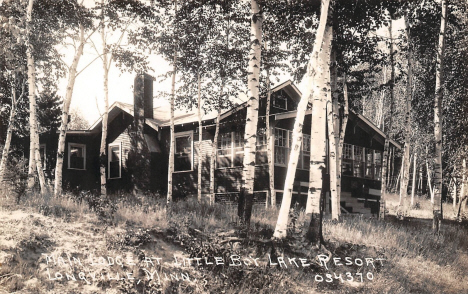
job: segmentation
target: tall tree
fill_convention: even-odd
[[[249,226],[253,201],[256,151],[258,116],[259,100],[259,88],[261,59],[262,43],[262,14],[260,5],[258,0],[251,0],[251,35],[250,39],[251,45],[249,56],[248,75],[248,91],[247,110],[244,137],[244,159],[242,179],[244,198],[245,196],[242,218],[245,224]]]
[[[403,158],[401,179],[400,188],[400,200],[399,205],[403,206],[403,210],[407,205],[407,193],[409,178],[410,164],[409,155],[410,157],[411,133],[411,116],[412,110],[411,106],[412,102],[413,80],[413,75],[412,44],[409,18],[406,13],[404,17],[405,23],[405,27],[407,39],[407,75],[405,99],[406,101],[405,121],[404,142],[404,151]]]
[[[314,96],[317,71],[318,71],[319,54],[322,50],[322,44],[326,30],[327,24],[327,20],[329,11],[330,1],[326,0],[321,2],[319,26],[316,35],[313,48],[311,52],[307,69],[307,77],[308,81],[305,92],[298,105],[296,119],[293,131],[293,139],[286,177],[282,201],[275,230],[273,237],[280,239],[285,238],[287,233],[288,216],[291,203],[293,186],[299,153],[302,142],[302,129],[305,115],[309,101],[312,101]]]
[[[388,124],[386,136],[384,144],[384,148],[382,164],[381,191],[381,201],[379,218],[384,218],[385,214],[387,198],[387,188],[388,190],[387,181],[387,177],[389,161],[390,141],[391,137],[390,132],[392,127],[394,108],[394,98],[395,94],[394,90],[395,84],[395,75],[394,52],[394,45],[392,28],[393,16],[391,12],[390,14],[389,25],[388,29],[389,33],[390,51],[389,55],[390,57],[390,62],[391,72],[389,84],[390,84],[390,114],[388,118]]]
[[[34,170],[37,169],[38,176],[41,190],[41,194],[45,194],[49,191],[46,185],[44,173],[42,167],[42,163],[40,159],[39,146],[39,139],[37,119],[36,94],[36,70],[34,52],[34,46],[30,36],[33,34],[33,8],[34,0],[29,0],[26,13],[26,51],[27,59],[28,91],[30,110],[29,124],[30,130],[30,160],[28,172],[28,188],[31,189],[34,184]]]
[[[174,41],[173,56],[173,63],[171,87],[170,106],[170,143],[168,171],[167,203],[167,211],[170,215],[172,209],[173,191],[173,183],[174,161],[175,147],[174,124],[174,110],[176,90],[176,84],[177,62],[177,47],[178,43]],[[177,31],[177,0],[174,0],[174,30]]]
[[[433,219],[433,229],[434,233],[439,233],[440,229],[440,224],[442,216],[442,124],[441,126],[442,118],[442,103],[443,93],[442,89],[443,79],[443,69],[444,55],[447,14],[447,0],[441,0],[441,6],[442,10],[441,15],[441,21],[438,47],[437,52],[436,75],[435,95],[434,106],[434,126],[435,148],[435,165],[434,188]]]

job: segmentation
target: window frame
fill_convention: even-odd
[[[216,142],[217,146],[216,155],[216,169],[242,168],[242,165],[235,165],[235,160],[237,155],[241,154],[243,156],[244,154],[244,147],[242,143],[239,144],[241,144],[240,146],[236,146],[236,134],[240,134],[240,141],[238,142],[243,142],[242,141],[244,137],[244,132],[236,131],[229,131],[231,132],[221,133],[228,135],[229,138],[230,136],[230,144],[231,145],[226,148],[221,148],[219,147],[219,143],[221,138],[222,137],[218,136],[218,142]],[[219,167],[218,158],[221,157],[225,157],[230,158],[230,166],[225,166]],[[220,150],[228,150],[231,151],[227,154],[220,155]],[[239,149],[242,148],[242,150],[236,150]],[[243,161],[243,157],[242,158]]]
[[[280,95],[283,93],[278,93],[278,95],[274,95],[276,96],[273,99],[273,103],[272,101],[273,107],[274,107],[278,109],[285,110],[287,111],[288,109],[288,97],[283,95]],[[282,101],[284,98],[284,106],[286,107],[279,106],[276,102],[279,97]]]
[[[191,130],[190,131],[186,131],[174,133],[174,151],[173,158],[174,168],[173,173],[192,172],[194,169],[194,132],[195,131]],[[191,163],[191,168],[188,170],[184,170],[176,171],[175,161],[177,146],[177,138],[183,137],[187,137],[185,136],[190,136],[191,140],[191,151],[189,156]]]
[[[121,173],[122,171],[122,142],[117,142],[108,145],[108,174],[107,178],[110,179],[120,179],[122,175]],[[112,156],[111,155],[111,148],[117,146],[119,147],[119,176],[117,177],[111,177],[111,172],[110,165]]]
[[[86,144],[76,143],[69,142],[68,145],[68,169],[75,170],[86,170]],[[71,148],[74,147],[78,147],[83,149],[83,168],[73,168],[69,165],[71,165],[71,159],[70,161],[71,155]]]

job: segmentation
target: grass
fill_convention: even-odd
[[[414,205],[410,207],[406,208],[405,215],[408,217],[422,218],[429,219],[433,217],[432,212],[432,204],[429,198],[424,195],[415,195],[414,201]],[[393,193],[389,193],[387,196],[387,208],[391,215],[397,215],[399,210],[399,194]],[[456,214],[458,206],[454,209],[452,203],[442,202],[442,208],[444,215],[444,219],[456,219]],[[409,206],[410,204],[411,195],[408,195],[407,201]]]
[[[258,241],[225,242],[226,237],[240,237],[236,207],[216,204],[199,203],[193,198],[173,203],[171,216],[167,216],[165,199],[152,196],[115,195],[106,199],[96,199],[88,195],[65,195],[59,198],[34,195],[21,198],[19,203],[5,194],[0,200],[0,278],[0,292],[43,293],[92,293],[109,291],[118,293],[195,293],[312,293],[468,293],[468,228],[465,223],[443,222],[441,235],[432,235],[430,220],[408,219],[401,221],[391,215],[384,221],[345,216],[338,222],[325,219],[323,229],[326,246],[334,258],[346,259],[384,258],[383,266],[370,267],[357,265],[343,266],[329,264],[328,271],[318,265],[303,269],[292,266],[281,269],[267,266],[267,256],[273,249]],[[137,276],[143,277],[144,257],[157,256],[170,261],[174,255],[181,257],[198,256],[212,257],[233,255],[259,257],[260,267],[205,266],[201,267],[158,267],[159,273],[185,271],[197,282],[163,281],[159,284],[145,279],[138,285],[127,280],[95,283],[90,285],[81,283],[49,280],[45,274],[45,269],[60,270],[59,266],[47,266],[43,253],[66,257],[66,253],[83,258],[91,253],[97,256],[134,256],[137,265],[116,268],[115,272],[123,275],[130,270]],[[268,240],[272,235],[279,209],[254,206],[249,236],[256,240]],[[308,258],[324,252],[298,239],[288,239],[289,248],[278,244],[275,250],[287,257]],[[345,277],[343,282],[332,276],[332,282],[316,282],[317,275],[325,279],[327,274]],[[356,281],[359,273],[372,273],[372,280]],[[421,198],[420,213],[430,216],[430,211]],[[299,225],[304,222],[304,212],[294,211]],[[355,276],[353,282],[346,281],[347,272]],[[110,269],[102,266],[94,269],[101,273]],[[75,265],[73,271],[90,270]]]

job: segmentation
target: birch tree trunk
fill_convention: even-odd
[[[457,190],[456,179],[454,178],[452,194],[453,202],[453,207],[454,211],[456,209],[457,199]]]
[[[407,78],[406,91],[405,95],[406,101],[405,122],[404,145],[404,151],[402,173],[400,188],[400,201],[399,205],[404,208],[408,205],[406,203],[409,178],[410,162],[409,157],[410,153],[411,135],[411,110],[412,92],[413,84],[412,86],[413,73],[412,48],[411,44],[410,27],[408,18],[405,14],[406,35],[407,35],[408,44],[407,63],[408,61]]]
[[[32,18],[32,13],[34,0],[29,0],[27,10],[27,34],[26,43],[27,51],[26,49],[28,73],[28,85],[30,109],[29,124],[30,122],[30,158],[28,174],[28,188],[32,189],[34,182],[34,171],[36,168],[38,176],[42,195],[45,195],[48,191],[46,184],[40,156],[39,147],[38,121],[37,120],[36,91],[36,83],[35,60],[33,54],[34,49],[33,45],[30,41],[30,35],[33,33],[31,28]]]
[[[436,75],[434,110],[434,126],[435,148],[435,165],[434,188],[433,217],[433,231],[438,234],[440,231],[440,224],[442,217],[442,141],[442,103],[443,91],[442,93],[443,75],[442,71],[443,69],[446,23],[447,11],[447,0],[442,0],[441,3],[442,10],[440,31],[439,38],[439,42],[437,52]]]
[[[83,49],[85,44],[84,31],[84,27],[80,23],[80,43],[78,47],[71,65],[69,68],[68,76],[68,80],[65,97],[62,107],[61,124],[59,131],[59,137],[57,155],[56,165],[55,170],[55,178],[54,195],[57,197],[62,194],[62,183],[63,161],[65,152],[66,130],[67,132],[68,118],[69,110],[72,98],[74,85],[76,80],[77,70],[78,64],[83,53]]]
[[[105,37],[105,26],[103,23],[101,30],[101,37],[103,49],[103,53],[102,57],[104,74],[103,80],[104,100],[104,109],[102,117],[102,130],[100,148],[100,174],[101,188],[100,192],[102,197],[108,196],[107,195],[106,166],[107,162],[107,152],[106,148],[107,144],[108,114],[109,103],[108,102],[108,91],[109,71],[112,55],[108,61],[108,54],[107,43]]]
[[[427,179],[427,183],[428,189],[430,193],[430,198],[431,203],[434,203],[434,194],[431,181],[431,173],[428,162],[427,158],[426,156],[426,161]]]
[[[4,178],[4,174],[6,167],[6,165],[8,160],[9,152],[11,141],[13,128],[15,120],[16,112],[16,102],[12,101],[12,103],[10,111],[9,123],[7,131],[7,134],[2,153],[2,157],[0,163],[0,187],[3,183]]]
[[[337,75],[336,54],[334,50],[332,50],[331,55],[330,74],[331,84],[331,96],[330,101],[327,107],[331,108],[331,114],[329,110],[327,118],[329,143],[329,155],[330,153],[328,164],[329,164],[330,182],[330,192],[332,204],[332,219],[338,219],[341,213],[340,196],[341,189],[339,181],[341,176],[340,162],[339,155],[340,157],[339,146],[340,126],[339,107],[337,87]]]
[[[337,201],[339,209],[339,214],[341,214],[341,208],[340,204],[341,196],[341,189],[342,167],[342,159],[344,140],[349,113],[348,98],[348,92],[347,88],[346,73],[343,77],[343,91],[344,97],[343,116],[341,122],[340,131],[338,140],[337,153],[337,196],[338,194]]]
[[[330,187],[331,205],[332,219],[338,220],[339,216],[340,208],[340,204],[338,199],[337,190],[337,160],[336,155],[337,151],[336,140],[336,134],[335,125],[337,125],[335,117],[335,111],[333,110],[334,106],[332,102],[331,88],[328,93],[324,95],[326,103],[326,119],[327,123],[328,137],[328,149],[326,153],[328,152],[329,156],[328,161],[328,168],[330,180]],[[312,128],[314,128],[314,123],[312,123]],[[324,141],[326,147],[326,138]],[[330,74],[327,76],[330,77]]]
[[[276,194],[274,184],[274,165],[272,139],[272,135],[274,130],[271,128],[270,121],[271,98],[271,94],[270,79],[269,70],[267,70],[267,81],[266,79],[267,86],[266,109],[266,114],[265,118],[266,122],[266,131],[268,164],[269,186],[268,191],[269,189],[269,194],[266,200],[266,206],[271,205],[271,207],[276,207]]]
[[[461,210],[462,206],[466,206],[467,196],[466,198],[465,192],[466,172],[466,161],[467,160],[463,159],[462,168],[462,181],[459,199],[459,202],[456,217],[459,220],[461,220]]]
[[[197,110],[198,121],[199,131],[198,142],[199,142],[197,151],[198,153],[198,161],[197,182],[197,198],[199,203],[201,203],[202,199],[202,177],[203,159],[201,155],[202,145],[202,132],[203,128],[202,125],[201,106],[202,108],[201,99],[201,76],[199,72],[198,72],[197,76],[198,86],[198,91],[197,96],[198,94],[197,105],[198,109]]]
[[[387,199],[388,167],[389,147],[390,137],[389,133],[392,132],[392,119],[393,115],[394,93],[395,67],[394,64],[394,53],[392,31],[392,19],[391,17],[389,24],[390,51],[390,63],[391,67],[390,88],[390,111],[388,129],[385,140],[384,147],[382,167],[381,188],[381,192],[380,209],[379,218],[384,220],[385,216],[386,204]]]
[[[25,91],[24,86],[24,82],[23,85],[22,92],[18,100],[16,97],[16,76],[15,78],[15,82],[12,83],[12,99],[10,112],[9,123],[6,137],[2,153],[0,164],[0,189],[5,178],[4,177],[5,171],[8,160],[11,143],[12,135],[16,117],[17,105],[19,101],[23,98]]]
[[[414,154],[413,170],[412,185],[411,202],[411,207],[415,206],[414,205],[414,199],[416,187],[416,181],[417,163],[417,153]]]
[[[327,153],[332,151],[331,146],[327,151],[327,135],[326,131],[327,127],[327,106],[331,101],[330,76],[330,64],[331,44],[333,33],[332,26],[328,25],[325,30],[322,50],[319,57],[319,64],[314,86],[316,87],[314,93],[312,105],[313,104],[311,124],[311,143],[308,196],[305,210],[306,216],[305,221],[310,223],[307,229],[306,235],[308,239],[314,242],[321,239],[320,232],[320,202],[326,191],[322,190],[327,161]],[[336,184],[336,170],[335,173],[330,175],[330,185],[334,179]],[[332,199],[332,208],[337,206],[336,195]],[[329,165],[329,171],[331,171],[332,167],[336,167],[336,163]],[[332,123],[328,123],[328,130],[333,129]],[[329,142],[333,140],[333,134],[329,134]],[[330,154],[330,162],[337,159]],[[336,209],[332,218],[338,218]],[[334,191],[336,194],[336,186]]]
[[[243,192],[245,197],[244,202],[244,206],[242,218],[245,225],[249,226],[253,200],[255,167],[257,128],[258,120],[259,94],[259,85],[262,37],[262,16],[259,4],[257,0],[251,0],[251,46],[249,55],[248,72],[248,95],[246,121],[244,137],[244,152],[242,181],[243,185]]]
[[[302,142],[302,131],[304,119],[308,104],[313,98],[315,90],[315,78],[317,71],[317,67],[319,56],[324,38],[328,15],[330,0],[325,0],[321,2],[320,19],[312,52],[309,59],[306,76],[308,80],[304,93],[297,107],[297,113],[293,133],[293,141],[289,159],[287,172],[284,186],[283,197],[273,238],[281,239],[286,237],[287,233],[288,215],[291,204],[293,186],[298,158]]]
[[[215,168],[217,156],[217,151],[219,132],[221,113],[221,103],[222,97],[224,94],[224,82],[223,80],[222,85],[220,92],[220,96],[218,102],[217,109],[218,107],[215,129],[215,134],[213,140],[212,146],[212,150],[210,162],[210,204],[213,204],[215,201]]]
[[[174,162],[175,146],[174,123],[174,115],[175,93],[176,74],[177,66],[176,67],[177,59],[177,49],[175,46],[174,50],[173,65],[173,69],[171,87],[170,110],[170,144],[168,166],[168,175],[167,198],[167,216],[171,216],[170,215],[172,211],[173,191],[173,182]],[[174,3],[175,15],[177,15],[177,0],[175,0]]]

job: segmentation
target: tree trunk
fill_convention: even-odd
[[[257,0],[251,0],[251,45],[249,57],[248,72],[248,95],[246,121],[244,139],[244,152],[242,181],[243,185],[243,192],[245,193],[244,212],[242,218],[245,225],[249,227],[252,206],[253,202],[254,182],[257,133],[259,98],[259,86],[260,68],[261,54],[262,32],[262,15]]]
[[[417,153],[414,154],[413,170],[412,185],[411,202],[411,207],[415,206],[414,205],[414,199],[416,187],[416,181],[417,163]]]
[[[177,65],[176,67],[177,59],[177,49],[175,46],[174,48],[173,65],[173,69],[171,87],[170,112],[170,144],[168,166],[168,175],[167,198],[167,216],[171,216],[170,215],[172,211],[173,191],[173,182],[174,162],[175,146],[174,123],[174,115],[175,93],[176,75]],[[177,0],[175,0],[174,3],[175,14],[177,14]]]
[[[332,148],[327,149],[327,136],[326,132],[327,128],[327,106],[331,99],[330,76],[330,64],[331,44],[333,33],[332,25],[327,25],[325,31],[323,41],[323,47],[319,57],[318,68],[314,84],[315,88],[312,105],[311,134],[310,166],[309,173],[309,187],[305,213],[305,230],[307,227],[306,238],[313,242],[317,242],[321,240],[320,227],[320,200],[327,193],[323,189],[324,176],[326,168],[327,154]],[[338,218],[336,198],[336,193],[332,200],[332,209],[335,205],[334,217]],[[336,170],[335,173],[330,175],[330,182],[334,179],[336,184]],[[329,165],[329,172],[332,167],[337,167],[335,162]],[[334,139],[332,134],[329,138],[329,142]],[[328,129],[334,129],[330,122]],[[330,162],[333,160],[330,153]]]
[[[426,156],[426,161],[427,179],[427,183],[428,189],[430,193],[430,198],[431,203],[434,203],[434,193],[432,188],[431,177],[431,173],[428,162],[427,158]]]
[[[391,68],[390,85],[390,111],[388,127],[388,132],[387,130],[384,146],[383,158],[382,167],[381,198],[379,218],[383,219],[385,217],[385,213],[387,197],[387,186],[388,180],[387,176],[388,170],[389,146],[390,139],[391,137],[390,132],[392,132],[393,105],[394,103],[394,83],[395,77],[394,54],[393,42],[392,31],[392,19],[390,19],[389,26],[390,50],[390,64]]]
[[[383,130],[384,125],[383,122],[384,105],[385,101],[385,89],[382,89],[379,102],[377,114],[376,125]],[[386,66],[383,66],[383,71],[382,69],[383,75],[383,83],[384,85],[387,81],[386,72]]]
[[[5,141],[2,153],[0,164],[0,189],[3,184],[5,171],[8,160],[10,147],[11,143],[12,134],[14,126],[16,115],[16,109],[18,101],[21,99],[24,93],[24,89],[19,99],[16,98],[16,82],[13,82],[12,85],[12,99],[10,112],[9,123],[7,131],[7,135]],[[15,80],[16,81],[16,77]]]
[[[434,188],[433,217],[433,231],[438,234],[440,230],[440,223],[443,215],[442,208],[442,124],[442,98],[443,94],[442,90],[443,80],[443,62],[445,42],[446,19],[447,15],[447,0],[442,0],[441,5],[442,9],[441,22],[438,47],[437,52],[436,75],[434,110],[434,126],[435,148],[435,165]]]
[[[33,53],[34,50],[33,45],[30,41],[30,35],[33,33],[31,29],[33,4],[35,0],[29,0],[27,10],[27,34],[26,43],[27,51],[26,49],[28,74],[28,91],[30,107],[30,114],[29,118],[30,130],[30,158],[28,174],[28,188],[32,189],[34,182],[34,171],[36,168],[38,176],[42,195],[45,195],[48,191],[45,180],[42,164],[40,159],[39,144],[38,123],[37,119],[36,92],[36,80],[35,61]]]
[[[271,207],[276,207],[276,194],[274,184],[274,161],[273,156],[274,156],[273,152],[274,148],[272,139],[272,135],[274,131],[270,124],[270,118],[271,98],[270,79],[269,70],[267,70],[267,81],[266,79],[267,87],[266,110],[266,114],[265,118],[266,122],[266,133],[267,145],[268,167],[269,181],[268,196],[266,200],[266,206],[271,205]]]
[[[105,30],[103,25],[101,29],[101,37],[103,49],[103,56],[102,56],[104,75],[103,85],[104,95],[104,109],[102,117],[102,131],[100,147],[100,170],[101,190],[100,188],[101,197],[107,196],[106,168],[107,162],[107,152],[106,148],[107,144],[108,114],[109,103],[108,102],[108,91],[109,69],[111,60],[108,61],[108,54],[107,43],[105,37]],[[112,59],[112,57],[109,58]]]
[[[404,148],[404,152],[402,174],[400,189],[400,201],[399,205],[405,208],[407,205],[406,201],[407,197],[407,193],[409,178],[410,164],[409,157],[410,153],[411,135],[411,109],[412,93],[413,67],[411,43],[410,28],[408,19],[406,15],[404,16],[405,21],[408,46],[407,61],[408,62],[407,77],[406,91],[405,96],[406,100],[405,123],[404,142],[405,140]]]
[[[220,96],[218,102],[217,109],[218,107],[215,129],[215,134],[213,140],[212,146],[212,150],[210,162],[210,202],[212,205],[215,201],[215,168],[217,157],[217,152],[219,132],[221,112],[222,107],[221,106],[224,93],[224,77],[223,79],[220,92]],[[233,149],[232,152],[234,152]]]
[[[456,209],[457,199],[457,190],[456,179],[454,178],[452,194],[453,202],[453,207],[454,211]]]
[[[465,190],[466,174],[466,161],[467,160],[463,159],[462,168],[462,180],[458,207],[456,217],[459,221],[461,218],[461,208],[466,205],[467,198],[465,194]]]
[[[62,182],[63,160],[65,152],[66,130],[67,132],[68,118],[69,110],[72,98],[74,85],[75,83],[77,72],[77,67],[80,59],[83,53],[83,49],[85,44],[84,33],[84,28],[80,23],[80,43],[75,54],[73,61],[70,67],[69,66],[68,80],[65,97],[62,107],[61,124],[59,131],[59,137],[57,155],[56,165],[55,170],[55,178],[54,195],[59,197],[62,193]]]
[[[328,0],[321,1],[321,9],[319,26],[317,31],[312,53],[311,53],[308,65],[306,77],[308,80],[304,94],[301,98],[297,108],[297,113],[293,133],[293,142],[290,154],[287,172],[285,181],[282,201],[275,230],[273,237],[280,239],[286,237],[287,231],[288,215],[291,204],[292,193],[294,181],[298,158],[302,142],[302,128],[305,115],[309,101],[311,101],[315,91],[315,76],[317,71],[318,55],[321,50],[327,23],[328,12],[330,1]]]
[[[202,145],[202,132],[203,128],[202,124],[201,107],[202,107],[201,100],[201,77],[200,73],[197,74],[198,88],[197,111],[198,121],[199,131],[198,142],[199,142],[197,150],[198,154],[198,159],[197,182],[197,198],[199,203],[201,203],[202,199],[202,177],[203,159],[201,155]]]
[[[336,141],[337,139],[335,135],[337,133],[335,129],[335,125],[337,125],[335,117],[335,112],[332,108],[336,107],[332,101],[331,88],[326,95],[326,116],[328,136],[328,163],[327,161],[330,180],[330,188],[331,204],[332,219],[338,220],[340,212],[340,203],[338,199],[337,184],[337,160],[336,156],[337,150]],[[312,129],[314,124],[312,122]],[[330,73],[328,76],[330,77]],[[326,145],[326,139],[325,142]]]
[[[332,219],[338,219],[341,213],[340,196],[341,189],[340,185],[341,173],[340,152],[339,148],[340,136],[340,127],[339,106],[337,86],[337,75],[336,54],[333,49],[331,55],[330,75],[331,83],[331,95],[330,102],[327,107],[331,109],[327,111],[330,116],[327,116],[329,144],[329,159],[330,189],[330,193],[332,204]]]
[[[344,140],[345,133],[349,114],[348,97],[346,74],[343,77],[343,91],[344,97],[343,116],[341,120],[340,133],[338,138],[337,157],[337,195],[337,201],[339,209],[339,215],[341,212],[341,208],[340,204],[341,196],[341,187],[342,165],[342,159]]]

